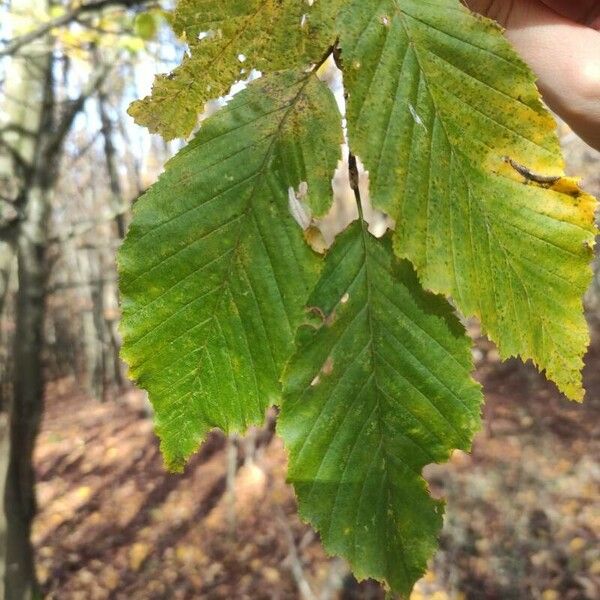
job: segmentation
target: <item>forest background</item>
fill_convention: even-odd
[[[181,476],[165,472],[152,431],[152,413],[143,394],[130,385],[119,357],[119,311],[114,254],[124,236],[135,200],[151,185],[182,142],[167,143],[136,126],[126,112],[129,102],[148,93],[155,73],[168,71],[178,63],[185,47],[172,36],[162,11],[171,3],[148,0],[3,0],[0,4],[0,496],[0,575],[7,600],[35,597],[62,598],[383,598],[376,584],[355,582],[342,561],[326,558],[315,534],[298,520],[292,491],[285,483],[285,453],[273,434],[274,415],[243,439],[214,434]],[[470,456],[457,451],[448,465],[431,467],[426,474],[433,492],[449,499],[441,550],[413,594],[415,598],[590,599],[600,597],[600,515],[598,511],[600,432],[597,416],[600,403],[600,287],[596,282],[585,301],[594,340],[585,365],[586,404],[571,405],[531,367],[515,361],[500,363],[496,349],[479,334],[476,322],[468,324],[476,343],[477,378],[485,385],[487,420]],[[570,172],[584,176],[586,190],[600,195],[600,156],[560,123],[560,130]]]

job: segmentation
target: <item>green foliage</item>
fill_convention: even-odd
[[[309,202],[319,211],[326,210],[331,198],[331,175],[338,158],[341,140],[340,117],[331,92],[311,73],[288,72],[263,78],[238,95],[227,107],[205,122],[198,136],[171,161],[161,179],[135,206],[133,225],[119,254],[120,283],[123,300],[123,355],[139,384],[148,390],[156,411],[156,425],[168,465],[179,469],[212,426],[235,432],[262,421],[266,407],[279,399],[279,375],[293,345],[294,334],[303,316],[303,307],[318,274],[318,258],[307,245],[288,208],[288,188],[307,182]]]
[[[442,523],[442,504],[430,498],[420,472],[427,463],[445,461],[453,448],[469,449],[473,432],[479,427],[480,388],[470,379],[471,357],[469,340],[447,301],[422,290],[409,261],[399,262],[394,256],[389,235],[379,241],[367,232],[365,222],[356,222],[340,236],[327,256],[324,272],[308,304],[324,318],[319,328],[303,327],[298,334],[298,349],[286,372],[285,396],[278,426],[290,454],[289,478],[295,485],[301,514],[320,531],[326,550],[347,557],[357,577],[371,577],[387,582],[395,589],[408,594],[436,546],[436,537]]]
[[[170,19],[177,34],[188,41],[191,53],[171,75],[157,78],[152,96],[131,106],[137,121],[169,138],[190,133],[206,101],[223,94],[252,68],[271,73],[256,81],[202,125],[195,139],[170,162],[159,182],[136,205],[132,227],[119,256],[123,310],[124,356],[137,383],[149,390],[167,464],[179,469],[212,426],[231,433],[260,422],[268,405],[281,404],[279,429],[289,451],[290,477],[298,494],[301,514],[320,531],[326,549],[347,558],[358,577],[373,577],[406,595],[425,568],[441,524],[441,504],[430,499],[420,470],[428,463],[446,460],[453,448],[468,449],[479,423],[480,391],[472,379],[468,340],[447,299],[465,316],[477,316],[504,356],[517,355],[534,361],[573,400],[583,397],[580,370],[588,339],[580,299],[589,281],[595,202],[564,174],[553,121],[542,105],[531,74],[492,22],[472,15],[456,0],[307,1],[303,0],[181,0]],[[331,94],[315,73],[332,50],[344,76],[350,151],[361,158],[369,173],[371,202],[395,220],[394,232],[375,240],[362,217],[341,234],[323,260],[309,248],[291,212],[326,213],[331,203],[331,180],[342,139],[341,118]]]
[[[516,354],[533,360],[570,398],[582,399],[580,371],[588,337],[580,300],[589,282],[594,228],[593,221],[594,201],[565,178],[552,187],[526,180],[507,162],[506,157],[542,175],[564,175],[554,121],[541,104],[531,73],[489,20],[476,19],[446,0],[425,3],[419,0],[383,1],[375,14],[367,3],[355,0],[340,15],[348,110],[350,144],[369,172],[373,203],[396,219],[395,248],[398,255],[412,260],[426,288],[452,296],[463,315],[476,315],[505,358]]]
[[[157,18],[152,12],[145,12],[136,16],[134,20],[134,32],[142,39],[147,41],[155,38],[158,28]]]

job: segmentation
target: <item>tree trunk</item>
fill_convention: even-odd
[[[10,278],[14,262],[14,248],[11,241],[0,240],[0,316],[3,314],[5,301],[8,293]]]
[[[34,569],[33,550],[30,539],[32,521],[36,510],[33,461],[34,444],[38,433],[43,409],[43,373],[42,356],[46,280],[45,247],[49,206],[43,190],[33,190],[28,200],[26,221],[17,243],[19,285],[17,305],[15,357],[16,364],[14,400],[10,420],[10,455],[5,489],[6,539],[6,563],[5,586],[6,600],[20,600],[34,598],[39,595]]]
[[[98,291],[98,281],[103,277],[97,263],[99,258],[91,249],[77,254],[77,261],[81,286],[86,295],[86,304],[81,316],[83,346],[85,357],[85,372],[84,387],[87,394],[96,400],[104,400],[106,392],[105,387],[106,370],[104,333],[105,327],[102,305]]]
[[[56,182],[63,145],[76,117],[84,108],[86,99],[98,90],[108,71],[104,65],[90,81],[90,86],[74,100],[55,101],[53,73],[53,41],[51,29],[42,29],[43,33],[25,46],[22,55],[12,54],[8,63],[3,84],[4,99],[0,112],[0,180],[15,182],[16,192],[7,200],[15,206],[18,218],[13,240],[17,261],[18,286],[16,306],[16,324],[14,356],[14,393],[9,405],[9,457],[0,456],[0,476],[3,460],[8,463],[6,477],[0,481],[0,494],[4,499],[4,522],[0,522],[0,565],[4,565],[4,600],[29,600],[39,595],[35,574],[30,536],[35,507],[33,452],[43,410],[44,376],[42,360],[46,285],[48,274],[46,255],[51,194]],[[39,28],[38,18],[48,18],[50,0],[20,0],[10,4],[10,24],[17,24],[11,34],[27,33]],[[0,420],[0,451],[7,450],[6,436],[2,437]],[[7,233],[0,227],[0,242],[8,243]],[[136,4],[134,0],[123,5]]]
[[[124,239],[128,225],[125,210],[127,208],[120,182],[118,171],[118,159],[115,146],[113,140],[113,126],[109,116],[107,106],[108,102],[106,92],[99,90],[98,98],[99,114],[101,122],[101,129],[104,140],[104,148],[106,167],[109,180],[111,194],[110,205],[115,215],[115,223],[119,239]]]
[[[14,383],[12,397],[3,403],[10,409],[3,416],[5,428],[0,434],[0,474],[7,473],[0,481],[0,493],[3,497],[3,520],[0,525],[0,570],[4,576],[4,592],[0,594],[6,600],[29,600],[39,596],[35,573],[30,535],[32,519],[35,511],[34,480],[32,454],[42,412],[43,380],[41,360],[44,314],[45,279],[46,273],[44,254],[47,236],[49,173],[52,169],[44,157],[43,140],[53,128],[53,114],[51,40],[49,36],[43,36],[27,47],[26,55],[12,56],[7,67],[2,114],[5,131],[0,140],[0,178],[14,182],[15,190],[12,199],[19,218],[16,229],[12,231],[12,246],[16,255],[18,287],[15,305],[16,323],[14,346]],[[48,11],[48,0],[21,0],[11,6],[11,20],[15,25],[14,33],[30,30],[36,26],[36,19]]]
[[[108,98],[106,93],[100,88],[98,96],[99,117],[102,125],[101,129],[104,140],[104,150],[107,173],[109,178],[111,197],[110,205],[115,215],[116,232],[120,240],[124,239],[127,230],[128,222],[125,210],[129,204],[125,199],[119,176],[117,151],[113,139],[113,125],[108,112]],[[105,321],[110,344],[109,348],[112,354],[112,361],[114,380],[120,390],[123,386],[124,382],[120,357],[120,344],[118,334],[117,320],[111,317]],[[113,314],[118,308],[118,294],[116,286],[109,284],[105,290],[104,307],[110,307],[114,304]],[[115,296],[110,296],[111,292]]]
[[[5,482],[7,476],[10,445],[10,432],[8,420],[9,411],[0,412],[0,481]],[[7,541],[7,520],[3,517],[0,521],[0,546],[3,550],[3,554],[6,554]],[[6,577],[6,560],[0,560],[0,599],[5,597],[2,583]],[[5,507],[5,500],[4,496],[0,496],[0,507],[2,516],[6,514]]]

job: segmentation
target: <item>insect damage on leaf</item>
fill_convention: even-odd
[[[181,65],[169,74],[157,76],[151,95],[132,104],[129,111],[138,124],[145,126],[153,133],[159,133],[166,139],[185,137],[193,130],[206,102],[226,94],[235,81],[245,79],[251,70],[272,71],[310,63],[319,60],[332,41],[331,28],[332,20],[322,17],[331,10],[321,1],[314,6],[305,0],[247,0],[234,2],[219,0],[180,0],[170,20],[176,34],[188,44],[189,52],[184,57]]]

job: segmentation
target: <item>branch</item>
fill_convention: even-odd
[[[97,0],[94,2],[90,2],[77,6],[71,10],[60,16],[50,20],[44,23],[37,28],[10,41],[4,49],[0,51],[0,57],[13,55],[23,47],[31,43],[49,33],[54,28],[65,26],[79,19],[85,14],[103,10],[103,9],[111,7],[132,8],[145,5],[149,0]]]
[[[94,145],[99,138],[101,134],[101,130],[97,130],[91,137],[86,145],[79,149],[77,151],[71,158],[71,161],[74,163],[81,159]]]
[[[52,294],[69,289],[74,289],[84,287],[91,287],[101,285],[108,283],[116,283],[119,279],[116,277],[103,277],[105,278],[93,279],[84,281],[70,282],[59,282],[51,286],[47,286],[47,293]]]
[[[17,225],[21,220],[21,216],[15,207],[13,202],[5,200],[4,198],[0,198],[0,240],[5,241],[6,236],[11,230],[15,229]]]
[[[113,140],[112,133],[112,123],[106,108],[107,97],[101,88],[98,95],[98,102],[99,114],[102,126],[102,134],[104,138],[104,146],[106,166],[109,179],[111,194],[111,204],[118,206],[123,205],[123,196],[118,173],[116,150]],[[125,237],[127,225],[124,215],[120,215],[115,218],[115,222],[120,240]]]
[[[5,133],[17,133],[20,135],[25,136],[31,138],[35,138],[37,134],[27,129],[26,128],[15,123],[10,123],[0,128],[0,137]]]
[[[77,222],[68,230],[51,237],[47,240],[49,244],[61,244],[73,238],[82,236],[95,228],[95,227],[107,224],[113,221],[118,217],[127,215],[130,210],[130,206],[128,205],[120,210],[112,212],[99,219]]]
[[[67,241],[73,238],[79,237],[94,229],[95,227],[107,224],[115,220],[119,217],[125,216],[129,214],[132,205],[140,196],[144,194],[146,190],[142,190],[138,196],[127,202],[119,209],[106,214],[102,217],[98,219],[80,221],[72,225],[70,230],[60,233],[48,239],[48,244],[59,244]]]
[[[49,161],[57,153],[65,138],[68,134],[76,117],[83,109],[87,100],[97,91],[98,91],[110,73],[111,67],[106,65],[93,80],[86,90],[81,93],[79,97],[74,100],[62,117],[56,128],[55,132],[49,141],[46,147],[45,153]]]
[[[276,506],[276,511],[278,520],[285,534],[288,544],[288,555],[286,559],[302,600],[317,600],[305,575],[304,570],[298,551],[292,530],[287,519],[286,515],[280,506]]]
[[[33,168],[31,164],[23,158],[19,151],[16,150],[13,146],[3,139],[0,138],[0,151],[5,150],[10,156],[14,162],[16,167],[21,170],[21,174],[26,177],[30,176],[32,168]]]

